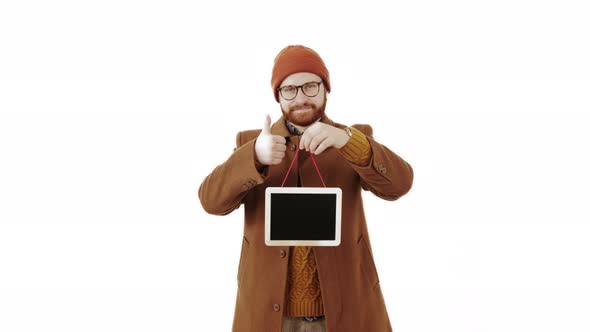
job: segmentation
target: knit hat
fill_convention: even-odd
[[[290,45],[281,50],[274,60],[274,64],[272,72],[271,84],[276,101],[279,101],[278,91],[277,89],[286,77],[294,73],[303,72],[308,72],[318,75],[324,82],[325,87],[329,93],[330,91],[330,86],[329,73],[323,61],[317,52],[311,49],[301,45]]]

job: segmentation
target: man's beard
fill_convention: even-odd
[[[285,111],[281,105],[282,112],[287,120],[292,123],[301,126],[309,126],[317,120],[324,115],[327,100],[324,100],[324,103],[318,107],[311,103],[307,103],[291,106],[289,112]],[[293,112],[294,108],[295,109],[309,108],[308,107],[312,109],[301,112]]]

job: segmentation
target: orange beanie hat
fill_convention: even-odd
[[[311,49],[301,45],[293,45],[283,48],[275,58],[272,73],[271,84],[275,99],[278,103],[279,98],[277,89],[285,78],[294,73],[303,72],[308,72],[320,76],[324,82],[325,87],[329,93],[330,91],[330,86],[329,73],[323,61],[317,52]]]

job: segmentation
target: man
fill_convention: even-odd
[[[226,215],[244,204],[245,219],[243,240],[237,278],[238,290],[232,331],[291,331],[370,332],[392,331],[372,254],[363,208],[361,189],[370,191],[380,198],[393,201],[407,193],[413,184],[413,171],[410,165],[372,137],[372,128],[368,125],[354,125],[350,127],[331,121],[325,114],[327,95],[331,88],[328,70],[319,55],[311,49],[300,45],[286,47],[275,58],[271,81],[275,100],[280,103],[282,117],[272,125],[268,114],[262,129],[238,132],[233,154],[206,177],[199,189],[199,198],[204,209],[211,214]],[[336,247],[284,247],[266,246],[264,234],[265,216],[264,212],[266,187],[280,187],[297,149],[301,149],[285,183],[285,187],[323,187],[310,156],[313,152],[326,186],[342,188],[342,217],[341,244]]]

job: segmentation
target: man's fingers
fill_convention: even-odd
[[[283,152],[287,150],[287,146],[285,144],[275,143],[274,147],[273,145],[273,150],[276,151],[278,151]]]
[[[306,136],[305,134],[301,136],[300,141],[299,148],[302,149],[307,149],[307,144],[306,140],[307,138],[307,134]]]
[[[271,120],[270,115],[267,114],[265,119],[264,126],[263,125],[262,133],[266,134],[270,134],[270,128]]]
[[[286,139],[283,137],[279,135],[273,135],[272,138],[273,138],[273,142],[280,144],[286,144]]]
[[[285,155],[285,152],[273,152],[272,154],[272,158],[283,159]]]
[[[309,144],[309,151],[313,153],[319,144],[320,144],[324,141],[328,140],[328,136],[324,134],[321,134],[314,137]]]
[[[314,153],[315,155],[319,155],[321,153],[326,149],[327,149],[328,145],[327,141],[329,141],[326,139],[317,147]]]

